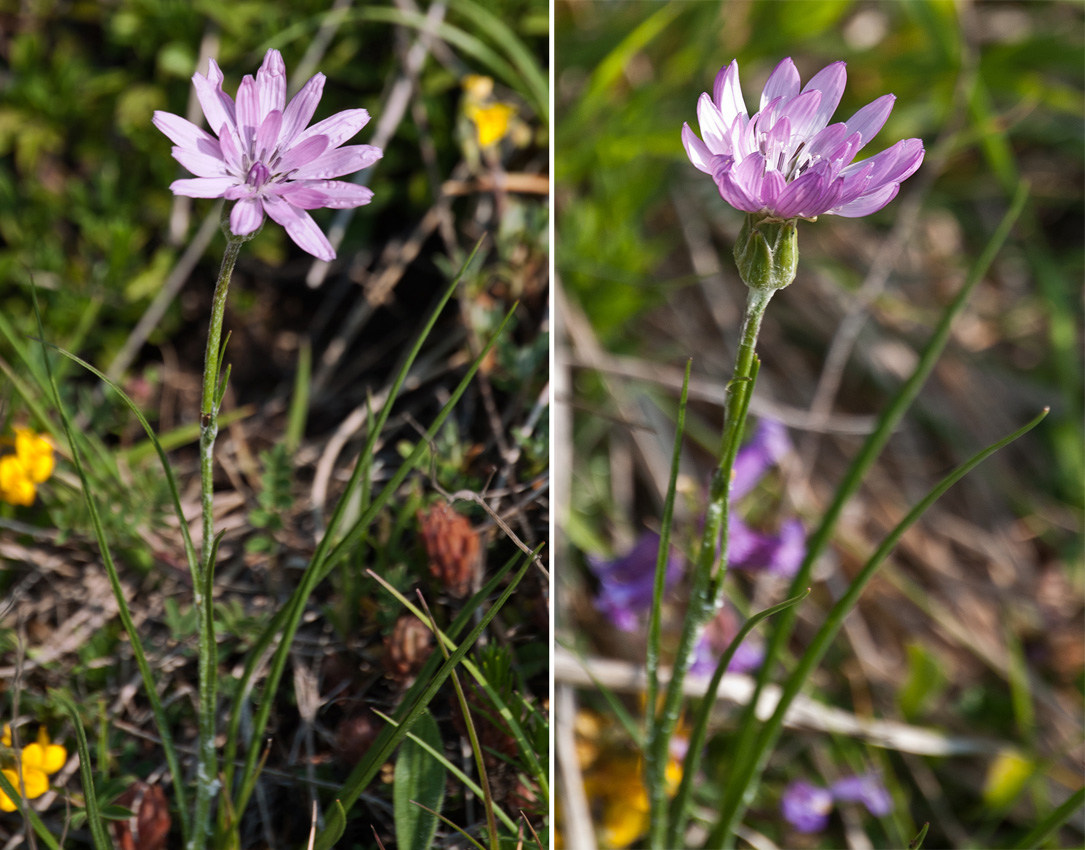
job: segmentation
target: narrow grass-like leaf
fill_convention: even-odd
[[[489,10],[471,0],[453,0],[453,7],[459,12],[470,19],[473,25],[470,31],[484,33],[490,37],[491,41],[502,49],[519,72],[525,84],[529,98],[534,104],[543,127],[548,126],[549,112],[549,84],[546,76],[540,68],[532,53],[511,28],[500,18]]]
[[[517,742],[520,751],[530,766],[536,780],[545,794],[549,795],[549,778],[521,725],[501,696],[479,669],[470,659],[465,658],[462,665],[487,694]],[[447,635],[430,624],[423,612],[383,579],[371,570],[367,572],[415,616],[432,630],[442,646],[456,652],[458,647]]]
[[[65,442],[62,428],[58,427],[48,415],[43,407],[39,404],[37,395],[33,392],[31,388],[11,367],[6,361],[0,358],[0,368],[11,385],[27,407],[33,419],[40,429],[48,431],[59,446]]]
[[[483,794],[482,788],[467,774],[441,752],[431,746],[412,732],[407,732],[406,737],[427,752],[431,758],[438,760],[453,777],[461,783],[472,793],[481,798]],[[515,832],[517,823],[499,807],[495,806],[495,814],[510,831]],[[401,725],[391,717],[373,708],[375,714],[393,727]]]
[[[423,810],[432,814],[435,818],[439,818],[441,821],[461,835],[472,845],[479,850],[485,850],[487,849],[461,827],[442,814],[431,809],[416,801],[412,801],[414,805]]]
[[[1009,207],[980,256],[973,265],[965,282],[942,316],[911,375],[892,398],[847,471],[819,525],[807,541],[807,554],[789,589],[790,597],[809,584],[814,564],[828,546],[844,508],[855,494],[889,438],[923,386],[948,342],[953,324],[1009,235],[1023,208],[1028,196],[1027,186],[1021,183]],[[756,706],[794,627],[795,613],[792,609],[777,618],[766,647],[765,659],[757,677],[754,694],[741,715],[728,761],[730,769],[720,808],[720,818],[713,833],[717,846],[731,846],[733,835],[732,827],[744,802],[753,796],[742,777],[754,775],[749,763],[762,757],[753,753],[757,740]]]
[[[256,665],[275,638],[279,641],[271,661],[264,698],[253,720],[253,740],[262,738],[291,646],[308,598],[349,546],[354,544],[419,461],[468,386],[482,362],[503,332],[514,311],[514,306],[491,339],[480,353],[414,450],[340,542],[331,550],[331,544],[348,505],[359,484],[362,472],[369,466],[358,463],[333,513],[326,531],[285,608],[285,617],[279,622],[277,617],[264,631],[253,646],[237,694],[227,733],[225,777],[228,784],[233,782],[233,762],[237,744],[242,702],[247,699]],[[371,453],[409,369],[440,314],[482,244],[481,237],[458,274],[439,301],[397,376],[362,453],[365,457]],[[256,750],[251,746],[243,765],[238,807],[243,814],[252,790]]]
[[[919,833],[908,843],[908,850],[920,850],[928,832],[930,824],[929,822],[925,822]]]
[[[84,727],[77,708],[65,691],[53,690],[52,695],[62,706],[68,714],[75,728],[77,748],[79,755],[79,767],[84,796],[86,816],[96,850],[113,850],[113,846],[103,822],[95,788],[90,750],[87,741]]]
[[[686,364],[677,415],[670,473],[661,524],[660,539],[655,571],[652,602],[647,637],[646,663],[647,685],[647,695],[645,712],[646,722],[645,738],[650,759],[657,732],[659,681],[658,671],[662,634],[661,624],[663,600],[667,567],[670,557],[669,549],[678,474],[684,435],[686,409],[692,362],[691,357]],[[658,765],[650,765],[649,775],[659,777]]]
[[[156,689],[156,681],[145,654],[140,637],[131,616],[105,534],[96,502],[92,495],[87,477],[74,436],[71,421],[61,401],[59,390],[53,378],[44,340],[44,329],[37,301],[36,287],[31,286],[32,300],[42,347],[46,371],[49,377],[54,402],[72,452],[72,461],[81,482],[83,493],[101,555],[118,608],[118,614],[129,640],[152,709],[174,785],[174,790],[185,843],[187,844],[190,826],[184,791],[184,775],[181,769],[168,720]]]
[[[560,641],[555,641],[576,657],[581,663],[584,671],[592,682],[594,689],[604,697],[615,717],[637,749],[644,750],[645,746],[645,736],[638,723],[622,703],[618,696],[601,680],[594,674],[583,653],[577,648]]]
[[[117,394],[137,419],[147,434],[152,448],[158,455],[172,500],[174,513],[178,520],[189,568],[194,581],[198,581],[200,573],[198,556],[190,535],[188,523],[184,514],[178,488],[167,456],[153,429],[136,403],[113,381],[92,365],[70,352],[47,343],[43,343],[95,375]]]
[[[136,464],[157,451],[158,446],[167,451],[198,442],[200,435],[200,426],[198,422],[180,426],[157,436],[157,447],[150,441],[144,441],[117,452],[117,457]],[[220,413],[218,419],[219,429],[252,416],[256,409],[252,404]]]
[[[382,23],[412,28],[444,40],[464,54],[472,58],[511,87],[519,90],[521,77],[517,70],[488,45],[472,33],[442,21],[434,22],[421,13],[404,9],[374,6],[351,9],[341,17],[341,21]],[[324,15],[318,15],[296,24],[276,34],[274,40],[259,48],[261,52],[272,47],[280,48],[291,41],[309,37],[323,21]],[[545,116],[549,114],[549,95],[540,104],[532,86],[528,92],[537,115]]]
[[[441,762],[430,755],[429,751],[443,749],[440,731],[429,710],[422,712],[408,738],[401,746],[395,762],[393,786],[393,804],[397,847],[403,850],[429,850],[437,829],[437,816],[442,808],[447,771]]]
[[[741,774],[734,780],[746,787],[757,780],[770,751],[780,732],[786,712],[814,669],[820,661],[865,587],[904,533],[951,487],[989,456],[1018,439],[1038,425],[1050,411],[1046,408],[1024,426],[979,452],[944,478],[916,504],[881,543],[830,611],[825,620],[784,685],[773,715],[760,729],[750,759],[739,767]],[[717,825],[709,839],[709,845],[718,846],[724,836]]]
[[[493,797],[485,764],[484,757],[472,714],[457,673],[453,667],[450,673],[474,758],[483,794],[484,807],[491,850],[499,850],[499,840],[494,812]],[[438,626],[420,591],[418,591],[419,598],[423,605],[430,630],[436,635],[439,631]],[[446,662],[449,657],[449,651],[442,640],[438,640],[438,647]]]
[[[288,414],[287,425],[284,441],[288,454],[293,455],[299,446],[304,434],[309,407],[309,396],[311,372],[312,350],[308,337],[302,339],[298,353],[297,370]]]
[[[791,598],[751,616],[743,625],[720,658],[711,680],[698,709],[694,716],[681,779],[669,812],[666,846],[677,847],[681,845],[680,837],[684,834],[692,809],[692,784],[698,770],[707,735],[708,726],[720,683],[737,650],[750,632],[765,619],[804,600],[811,593],[808,588],[804,593]]]
[[[1073,815],[1085,802],[1085,788],[1079,788],[1076,792],[1039,822],[1034,828],[1010,846],[1016,850],[1028,850],[1039,847]]]
[[[37,813],[19,793],[18,789],[12,785],[4,774],[0,772],[0,788],[15,804],[21,812],[29,821],[34,832],[50,850],[59,850],[59,844],[52,834],[44,824]]]
[[[525,558],[522,565],[500,596],[482,617],[468,636],[427,682],[413,705],[399,720],[401,726],[383,730],[361,761],[352,771],[338,797],[348,809],[371,781],[422,711],[427,706],[456,665],[460,664],[467,652],[507,601],[531,566],[535,557],[541,550],[541,546]],[[337,821],[338,816],[333,814],[318,837],[317,850],[331,850],[333,843],[332,834],[343,829],[342,824]]]

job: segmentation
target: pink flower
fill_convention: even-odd
[[[712,176],[723,199],[738,210],[768,215],[785,220],[797,218],[812,219],[825,213],[857,218],[880,210],[896,196],[901,182],[915,172],[923,161],[924,151],[921,139],[905,139],[869,159],[853,162],[854,157],[882,129],[896,98],[888,93],[860,109],[846,122],[828,124],[840,101],[846,82],[845,64],[837,61],[821,70],[800,90],[800,76],[791,58],[785,58],[772,72],[761,95],[759,111],[749,118],[741,91],[737,60],[718,72],[712,96],[703,92],[697,105],[701,139],[685,123],[681,137],[690,160],[698,169]]]
[[[237,103],[222,90],[223,74],[214,60],[210,60],[207,78],[197,72],[192,79],[204,114],[216,137],[171,112],[155,111],[152,123],[176,144],[171,154],[196,177],[174,181],[170,188],[177,195],[201,198],[223,198],[237,202],[230,213],[230,229],[236,236],[251,234],[262,225],[265,213],[282,226],[298,246],[325,262],[335,259],[335,251],[306,210],[318,208],[353,208],[369,203],[374,193],[366,187],[332,179],[370,166],[383,156],[381,149],[370,145],[341,146],[370,120],[366,109],[348,109],[306,128],[320,102],[325,76],[318,73],[286,104],[286,67],[278,50],[269,50],[255,78],[247,74],[237,90]]]

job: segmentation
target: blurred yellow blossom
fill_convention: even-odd
[[[52,743],[45,728],[40,726],[37,741],[24,747],[16,757],[21,766],[22,774],[22,787],[28,799],[34,799],[43,795],[49,790],[49,776],[61,770],[67,760],[67,751],[63,746]],[[3,769],[2,773],[14,788],[20,788],[18,766]],[[11,812],[17,808],[12,799],[4,792],[0,790],[0,811]],[[5,747],[12,747],[10,726],[5,724],[3,732],[2,742]]]
[[[511,118],[516,112],[510,105],[503,103],[495,103],[487,106],[474,106],[469,109],[468,116],[476,126],[480,146],[485,148],[497,143],[507,135]]]
[[[462,84],[464,90],[463,113],[474,126],[478,146],[484,149],[493,146],[509,135],[517,121],[517,111],[514,105],[493,99],[494,82],[491,78],[481,75],[471,74],[463,77]]]
[[[47,480],[52,474],[55,466],[54,451],[52,444],[44,437],[24,428],[16,428],[15,446],[16,456],[22,463],[30,480],[35,483],[41,483]]]
[[[604,718],[592,711],[582,710],[577,713],[574,726],[578,759],[583,776],[584,791],[591,810],[600,847],[610,850],[622,850],[631,846],[648,831],[650,806],[644,783],[644,762],[640,755],[628,752],[625,745],[608,733]],[[672,753],[666,768],[667,795],[674,797],[682,775],[682,764],[676,753]],[[557,847],[565,846],[558,816]]]
[[[15,428],[15,453],[0,456],[0,500],[15,505],[29,506],[33,504],[36,493],[36,485],[46,481],[53,473],[55,466],[54,450],[52,444],[45,438],[26,428]]]

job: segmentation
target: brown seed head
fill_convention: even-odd
[[[452,596],[462,598],[470,592],[479,566],[480,545],[478,536],[465,516],[456,512],[446,502],[437,502],[427,514],[419,510],[417,514],[421,534],[429,560],[429,570]]]
[[[396,622],[391,635],[385,638],[385,666],[391,676],[399,681],[414,675],[420,670],[432,651],[432,636],[427,627],[413,615],[406,614],[399,617]]]

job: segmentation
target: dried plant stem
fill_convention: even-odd
[[[663,850],[667,830],[666,769],[670,742],[678,723],[683,697],[683,683],[691,662],[697,638],[718,607],[727,564],[729,499],[733,466],[747,414],[759,364],[755,351],[757,338],[763,316],[774,290],[750,287],[733,377],[728,385],[724,424],[719,463],[713,475],[697,562],[691,571],[689,604],[662,710],[653,705],[647,707],[649,717],[645,779],[651,811],[650,846],[654,850]]]

